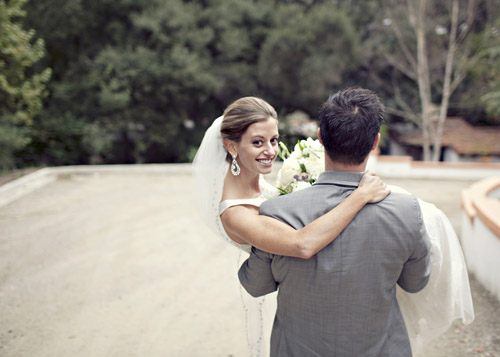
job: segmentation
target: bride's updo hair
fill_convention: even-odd
[[[256,122],[264,121],[271,117],[277,120],[277,114],[275,110],[272,106],[262,99],[257,97],[244,97],[237,100],[228,106],[224,112],[221,127],[221,132],[222,138],[238,142],[240,141],[243,134],[245,133],[249,126]]]
[[[227,107],[223,114],[223,120],[221,126],[221,135],[223,139],[231,140],[236,142],[240,142],[241,138],[251,124],[261,121],[264,121],[270,118],[277,119],[277,114],[275,110],[272,106],[262,99],[257,97],[244,97],[235,101]],[[231,158],[228,152],[228,160],[231,161]]]

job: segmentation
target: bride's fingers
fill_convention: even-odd
[[[360,183],[360,185],[372,183],[374,184],[380,179],[376,176],[372,175],[372,173],[367,171],[362,177]]]

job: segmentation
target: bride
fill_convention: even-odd
[[[381,201],[390,192],[382,181],[372,173],[365,173],[358,188],[338,206],[308,225],[297,231],[282,222],[258,214],[258,208],[263,201],[277,195],[277,189],[266,182],[262,175],[270,173],[278,152],[278,137],[277,114],[273,107],[258,97],[244,97],[229,105],[222,117],[215,120],[205,135],[193,163],[193,171],[199,204],[205,222],[218,235],[248,254],[252,245],[270,253],[307,259],[332,242],[366,204]],[[270,328],[274,315],[272,298],[254,299],[241,289],[246,315],[248,341],[251,355],[266,355],[268,332],[264,333],[263,328]],[[244,260],[248,256],[244,256],[239,259]]]
[[[263,174],[269,174],[278,153],[278,139],[277,114],[273,107],[263,100],[255,97],[244,97],[231,104],[225,111],[223,117],[218,118],[207,131],[193,163],[193,171],[199,193],[198,197],[206,223],[220,236],[248,253],[251,245],[270,253],[307,259],[329,244],[350,222],[365,204],[377,202],[386,197],[389,191],[381,180],[371,173],[365,174],[358,188],[339,206],[300,230],[295,230],[286,224],[258,214],[258,208],[263,201],[277,195],[277,190],[263,179]]]
[[[265,200],[277,196],[277,190],[263,179],[262,175],[270,173],[278,151],[277,113],[265,100],[254,97],[244,97],[232,103],[207,131],[193,163],[193,171],[199,204],[204,220],[217,235],[248,253],[251,246],[270,253],[308,259],[334,240],[366,204],[380,201],[390,192],[382,181],[371,173],[366,173],[357,189],[338,206],[303,228],[296,231],[287,225],[268,217],[258,215],[258,207]],[[397,296],[407,327],[414,353],[430,340],[448,329],[454,319],[461,318],[466,324],[474,319],[467,274],[459,243],[451,225],[442,212],[431,204],[420,201],[425,224],[431,240],[432,275],[427,287],[417,294],[408,294],[398,288]],[[267,356],[268,340],[275,311],[275,296],[254,299],[240,288],[243,300],[249,349],[252,356]],[[397,187],[392,187],[392,191],[402,191]],[[240,262],[248,257],[240,255]]]

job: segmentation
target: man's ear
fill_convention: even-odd
[[[321,135],[320,128],[318,128],[317,134],[319,142],[323,145],[322,138],[321,140]]]
[[[372,150],[376,150],[379,144],[381,135],[379,134],[381,133],[378,133],[374,141],[373,145]]]
[[[226,149],[230,154],[232,156],[236,155],[237,153],[235,144],[233,141],[226,139],[224,139],[223,142],[223,144]]]

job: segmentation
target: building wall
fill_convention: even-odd
[[[460,162],[462,161],[460,156],[456,151],[451,148],[446,147],[445,149],[444,147],[443,161],[448,162]]]
[[[489,156],[485,157],[477,155],[461,155],[456,152],[453,148],[449,147],[442,147],[442,161],[455,163],[456,162],[481,162],[500,163],[500,156]],[[393,156],[411,156],[415,160],[422,160],[422,149],[419,147],[410,146],[401,144],[395,140],[391,139],[389,146],[389,154]]]

